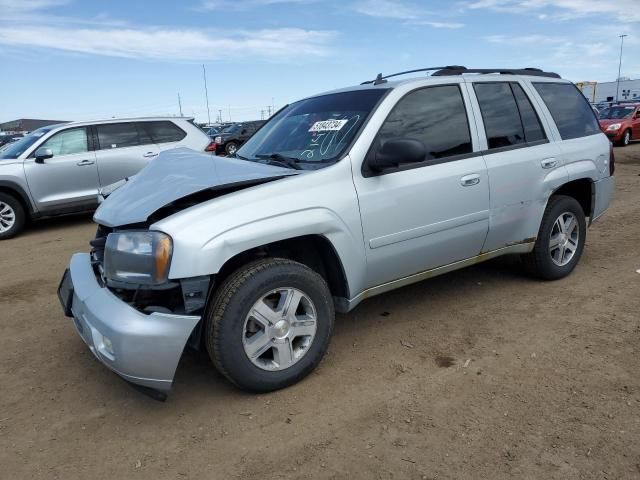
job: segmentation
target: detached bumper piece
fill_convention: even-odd
[[[89,254],[75,254],[71,260],[69,269],[65,271],[58,290],[58,295],[65,313],[72,317],[77,331],[97,359],[107,367],[133,384],[166,393],[171,387],[176,369],[187,341],[201,317],[160,313],[145,314],[125,303],[100,284],[92,267]]]

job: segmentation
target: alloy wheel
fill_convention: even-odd
[[[245,353],[253,364],[263,370],[274,371],[283,370],[295,364],[307,353],[315,338],[317,327],[317,315],[315,306],[308,295],[295,288],[281,288],[271,291],[255,302],[246,318],[244,323],[242,340]]]
[[[0,201],[0,234],[9,231],[15,224],[16,218],[14,209],[8,204],[4,202]]]
[[[568,264],[574,256],[579,246],[579,237],[580,233],[578,222],[573,213],[568,212],[564,212],[555,221],[551,231],[549,245],[549,251],[553,262],[557,265],[562,267]]]

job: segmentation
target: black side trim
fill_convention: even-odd
[[[521,143],[519,144],[502,147],[492,149],[488,149],[481,152],[479,152],[483,155],[488,155],[498,153],[530,147],[546,144],[550,143],[548,139],[538,140],[539,141]]]

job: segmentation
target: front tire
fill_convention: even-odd
[[[578,263],[584,248],[586,236],[586,223],[585,214],[579,202],[572,197],[560,195],[552,196],[545,210],[534,249],[531,253],[522,256],[525,268],[530,274],[545,280],[554,280],[562,278],[570,274]]]
[[[631,132],[628,128],[624,133],[622,138],[619,143],[620,146],[627,146],[630,144],[631,138]]]
[[[4,193],[0,193],[0,240],[3,240],[11,238],[18,234],[23,228],[26,221],[26,213],[21,203],[14,196]]]
[[[239,388],[254,392],[268,392],[287,387],[301,380],[314,370],[326,352],[333,329],[335,313],[332,297],[326,282],[320,275],[304,265],[287,259],[270,258],[249,263],[226,279],[212,300],[212,307],[208,310],[205,337],[207,350],[217,370]]]

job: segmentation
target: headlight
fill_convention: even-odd
[[[222,142],[222,137],[218,136],[214,138],[214,140],[216,144],[221,144]]]
[[[169,268],[172,252],[172,239],[164,233],[149,231],[132,231],[133,232],[110,233],[106,239],[104,262],[105,275],[107,279],[133,284],[154,285],[165,283],[168,277]]]
[[[619,123],[615,123],[617,124],[612,124],[607,127],[607,131],[613,131],[618,130],[620,129],[622,125]]]

